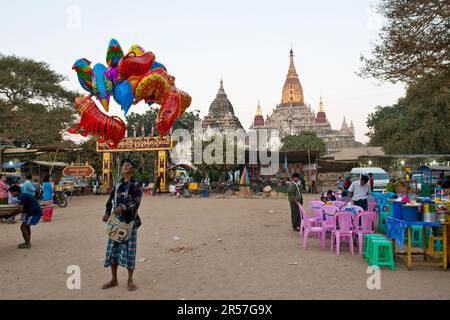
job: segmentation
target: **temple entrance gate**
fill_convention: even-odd
[[[113,160],[112,153],[146,152],[157,151],[157,172],[161,177],[161,192],[169,192],[169,184],[167,172],[168,170],[168,163],[169,153],[173,148],[173,140],[169,137],[135,137],[133,138],[125,138],[116,149],[111,149],[104,143],[97,143],[97,152],[102,153],[103,154],[102,175],[103,186],[105,190],[110,190],[112,187]]]

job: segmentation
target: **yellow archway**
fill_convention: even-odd
[[[169,185],[167,172],[168,170],[168,165],[169,151],[173,149],[173,140],[169,137],[137,137],[135,138],[125,138],[116,149],[112,149],[103,143],[97,143],[97,152],[103,153],[102,176],[104,189],[108,190],[112,188],[112,153],[137,152],[145,152],[156,151],[158,152],[157,163],[157,172],[161,177],[161,192],[169,192]]]

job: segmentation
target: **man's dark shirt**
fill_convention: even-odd
[[[33,216],[38,215],[42,215],[42,210],[40,205],[36,198],[29,194],[25,193],[20,193],[17,198],[19,204],[23,206],[24,208],[23,212],[29,215]]]
[[[139,216],[138,211],[140,204],[143,192],[142,184],[138,181],[133,178],[128,182],[126,182],[122,179],[118,187],[115,185],[106,205],[106,210],[105,214],[108,216],[112,213],[113,209],[113,203],[115,199],[117,200],[116,207],[122,207],[123,209],[122,217],[123,217],[126,223],[130,223],[134,218],[138,227],[142,224]]]

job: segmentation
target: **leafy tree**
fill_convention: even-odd
[[[198,110],[192,110],[194,111],[185,112],[182,117],[175,122],[174,126],[174,130],[179,129],[185,129],[189,131],[189,132],[193,132],[194,128],[195,121],[201,121],[200,116],[199,117],[200,111]]]
[[[156,121],[158,114],[158,110],[151,108],[143,114],[132,113],[126,117],[127,129],[127,133],[130,138],[132,135],[132,127],[134,126],[137,132],[137,136],[141,136],[141,127],[143,126],[146,132],[146,134],[148,137],[151,133],[152,124],[154,127],[154,134],[157,135]]]
[[[31,59],[0,55],[0,115],[2,120],[0,124],[0,136],[16,140],[29,138],[33,141],[35,146],[42,146],[59,145],[63,139],[62,134],[66,129],[74,124],[77,114],[73,104],[76,93],[67,90],[61,85],[65,78],[52,70],[47,63],[35,61]]]
[[[126,117],[128,129],[128,136],[132,136],[132,126],[135,126],[137,132],[137,136],[141,136],[141,128],[143,125],[147,135],[151,135],[152,124],[154,128],[154,135],[158,135],[158,132],[156,124],[159,110],[151,108],[144,115],[133,113]],[[200,121],[199,113],[198,109],[193,111],[189,111],[184,113],[182,117],[175,122],[174,126],[174,130],[179,129],[185,129],[189,131],[189,132],[193,132],[194,126],[194,121]]]
[[[326,151],[326,146],[325,142],[321,139],[313,132],[303,132],[296,135],[287,136],[282,139],[282,145],[281,151],[296,151],[315,150],[319,150],[323,155]]]
[[[102,170],[103,163],[102,165],[103,158],[102,154],[97,152],[97,141],[92,138],[82,143],[78,146],[77,157],[78,158],[75,162],[82,162],[80,163],[88,162],[98,172]]]
[[[402,98],[393,106],[377,107],[376,112],[369,115],[367,122],[369,129],[370,145],[382,146],[385,152],[390,154],[409,153],[450,153],[450,111],[449,99],[450,69],[449,58],[450,39],[448,32],[450,25],[450,3],[445,0],[381,0],[376,10],[386,18],[387,22],[383,27],[380,34],[380,40],[373,49],[371,58],[361,57],[364,64],[359,74],[364,77],[373,77],[384,81],[397,82],[404,82],[408,84],[406,96]]]
[[[377,106],[375,112],[368,115],[367,122],[367,127],[369,128],[369,132],[365,135],[371,139],[370,144],[374,146],[378,146],[382,145],[386,140],[390,140],[399,128],[397,127],[399,122],[406,114],[405,99],[401,97],[395,105],[386,107]],[[383,135],[379,129],[384,129]],[[377,129],[377,134],[375,134],[375,129]]]
[[[158,109],[150,108],[144,115],[133,113],[126,117],[128,136],[132,136],[132,127],[135,126],[137,136],[141,136],[141,128],[144,127],[146,136],[151,135],[151,129],[153,124],[154,131],[154,135],[157,136],[158,132],[156,124],[159,110]],[[153,176],[156,171],[156,152],[145,153],[142,152],[138,153],[131,153],[126,156],[138,162],[139,163],[139,167],[135,174],[137,178],[144,182],[152,179]],[[174,129],[186,129],[191,132],[193,132],[194,126],[194,121],[200,121],[199,112],[198,110],[185,112],[181,118],[177,120],[174,125]]]
[[[406,97],[400,99],[394,106],[378,107],[376,112],[369,115],[367,122],[368,127],[371,131],[368,135],[371,139],[369,145],[382,146],[385,152],[389,154],[399,154],[404,153],[408,154],[417,153],[450,153],[450,106],[449,102],[450,94],[450,77],[448,76],[433,77],[429,76],[419,80],[408,87]]]
[[[360,56],[364,65],[360,71],[360,75],[364,77],[373,77],[378,79],[395,83],[399,81],[409,83],[413,82],[419,77],[430,75],[448,74],[450,66],[449,61],[450,38],[448,32],[450,25],[450,4],[448,0],[381,0],[376,9],[379,14],[386,18],[387,22],[382,28],[379,41],[373,49],[371,58]]]
[[[233,176],[236,171],[240,169],[241,165],[237,164],[238,160],[238,147],[236,143],[232,145],[228,144],[227,140],[226,136],[218,136],[218,138],[223,140],[222,145],[223,146],[222,153],[223,157],[222,160],[223,164],[216,163],[208,164],[204,161],[200,164],[196,164],[199,171],[203,177],[209,176],[212,177],[219,176],[219,180],[223,180],[225,173],[229,173]],[[204,154],[206,148],[215,142],[216,137],[212,137],[206,141],[202,141],[202,153]],[[227,152],[231,147],[233,150],[233,163],[227,163],[226,158]],[[216,156],[216,149],[211,153],[212,157]]]

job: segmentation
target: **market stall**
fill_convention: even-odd
[[[448,208],[450,205],[450,199],[433,199],[424,197],[420,197],[413,200],[406,198],[400,198],[389,203],[391,209],[392,215],[387,217],[387,237],[392,240],[395,255],[397,259],[402,260],[406,254],[406,262],[409,270],[411,270],[413,265],[440,266],[445,270],[447,269],[450,256],[448,251],[449,245],[449,232],[450,218]],[[422,248],[421,252],[413,252],[413,242],[417,242],[418,237],[422,243],[418,246]],[[403,251],[406,237],[406,253],[402,252],[396,252],[396,247]],[[435,250],[436,241],[440,243],[442,248],[439,250]],[[418,257],[422,259],[412,259]]]

